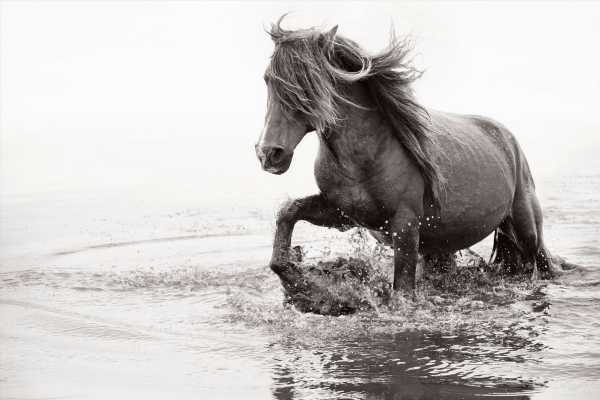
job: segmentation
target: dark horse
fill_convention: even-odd
[[[426,109],[416,103],[409,85],[421,75],[406,61],[408,49],[406,42],[392,37],[388,48],[375,56],[369,55],[354,42],[336,34],[337,26],[326,33],[316,29],[284,30],[280,20],[269,31],[276,46],[264,77],[268,88],[268,103],[264,129],[256,146],[256,152],[264,170],[280,175],[289,169],[295,147],[307,133],[316,130],[320,143],[314,174],[321,194],[290,201],[278,212],[271,267],[282,279],[288,266],[292,232],[296,221],[304,220],[316,225],[344,229],[354,226],[366,227],[380,240],[394,247],[393,289],[415,289],[418,254],[429,255],[447,254],[472,245],[495,231],[494,260],[512,271],[530,269],[551,276],[560,271],[559,262],[553,260],[543,242],[542,214],[526,158],[515,138],[507,128],[492,119],[479,116],[450,114]]]

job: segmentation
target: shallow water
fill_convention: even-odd
[[[385,399],[472,398],[484,396],[522,398],[598,398],[600,387],[600,175],[562,177],[538,182],[546,221],[546,240],[552,251],[588,268],[556,281],[532,285],[520,300],[506,305],[484,304],[481,308],[459,307],[449,312],[425,310],[367,311],[350,316],[331,317],[303,314],[283,306],[279,280],[265,267],[270,254],[273,213],[271,206],[208,207],[156,206],[142,200],[128,204],[104,197],[21,198],[6,200],[2,207],[0,275],[0,398],[165,398],[230,398]],[[294,242],[303,245],[311,258],[354,251],[350,235],[299,224]],[[484,256],[489,255],[489,239],[474,248]]]

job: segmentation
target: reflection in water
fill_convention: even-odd
[[[275,343],[269,347],[269,352],[273,354],[273,395],[279,399],[309,398],[427,399],[434,398],[462,398],[486,395],[528,398],[527,393],[543,387],[545,382],[526,377],[526,366],[540,361],[540,352],[546,348],[539,340],[540,327],[533,325],[522,326],[515,324],[497,331],[483,330],[478,334],[460,332],[454,335],[445,335],[438,333],[413,332],[351,338],[340,338],[323,343],[308,345],[292,340]]]

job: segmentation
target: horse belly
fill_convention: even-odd
[[[433,229],[423,229],[421,232],[421,240],[420,251],[425,254],[436,253],[452,252],[466,248],[471,246],[482,240],[494,231],[506,217],[507,213],[509,212],[510,206],[501,205],[495,210],[484,216],[471,218],[467,215],[463,215],[462,219],[448,219],[443,223],[437,226]]]
[[[439,162],[447,181],[447,188],[443,197],[440,218],[431,226],[425,226],[421,233],[422,239],[422,250],[427,253],[453,251],[465,248],[478,242],[495,230],[511,211],[516,182],[516,169],[513,157],[497,139],[481,131],[478,127],[470,125],[452,132],[441,138],[445,155]]]

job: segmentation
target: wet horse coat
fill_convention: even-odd
[[[551,275],[556,270],[543,241],[542,216],[533,181],[526,159],[514,136],[501,124],[484,117],[452,114],[424,109],[413,100],[410,84],[419,74],[405,62],[406,46],[393,38],[388,50],[377,56],[368,56],[355,43],[336,34],[337,28],[323,33],[313,29],[290,31],[281,28],[280,21],[270,30],[276,47],[265,76],[269,95],[265,128],[255,148],[264,170],[280,175],[288,169],[296,146],[308,132],[316,129],[320,143],[314,171],[320,194],[288,202],[278,213],[271,268],[285,281],[293,227],[297,221],[304,220],[317,225],[342,229],[353,226],[365,227],[394,248],[394,289],[413,290],[416,284],[415,272],[419,253],[426,255],[451,252],[468,247],[496,231],[495,260],[517,270],[525,262]]]

